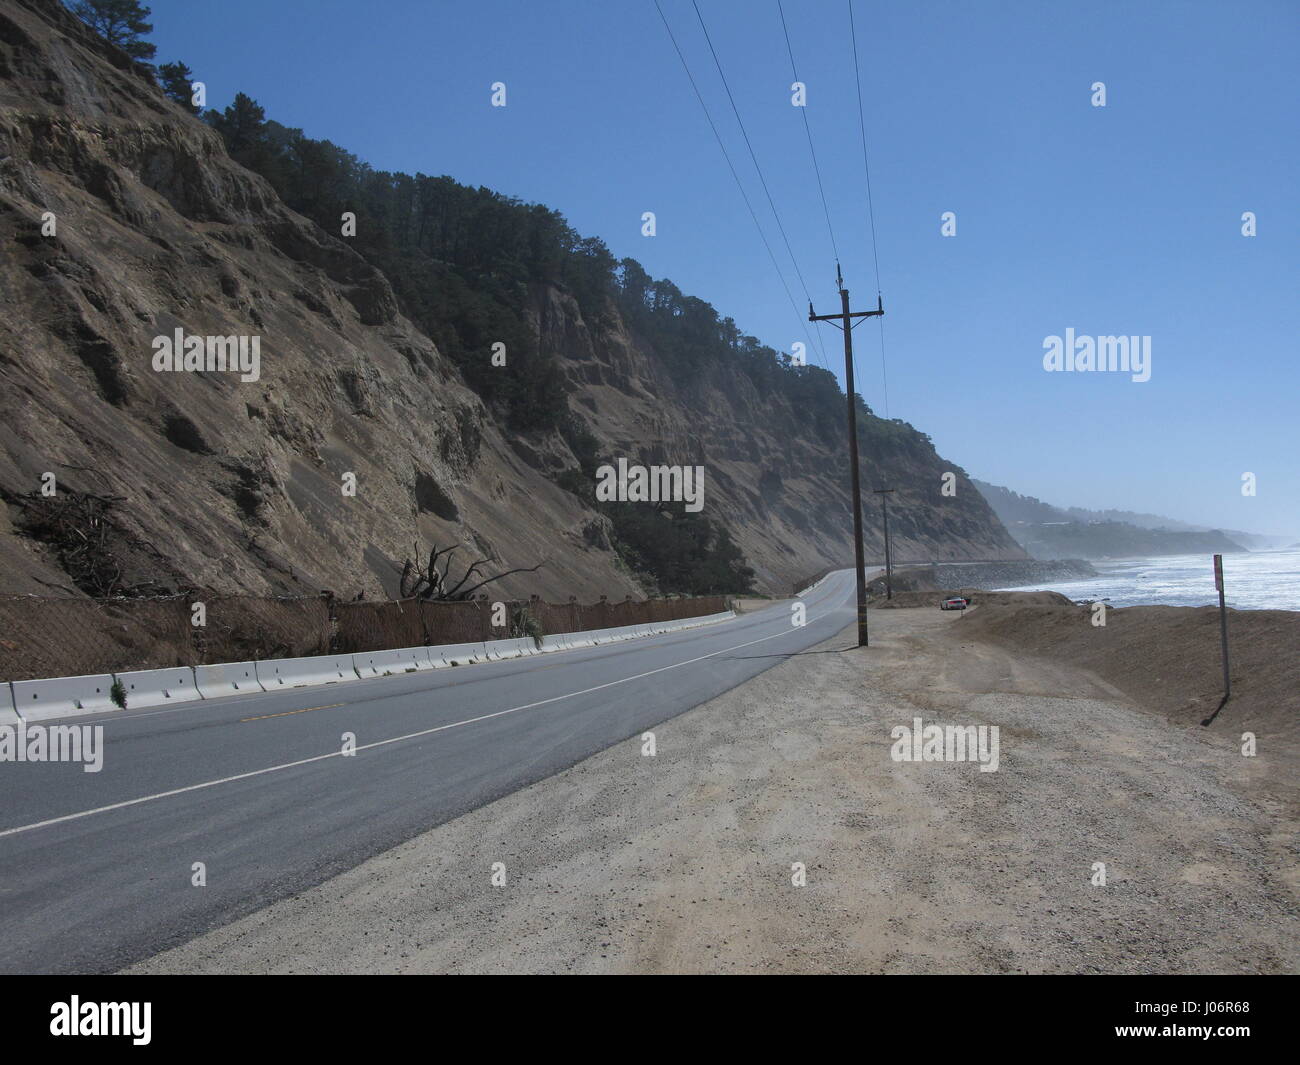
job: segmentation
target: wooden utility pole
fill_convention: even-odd
[[[883,530],[885,557],[886,583],[887,600],[892,600],[892,568],[887,505],[887,495],[893,493],[896,489],[888,488],[874,489],[874,494],[880,495],[882,504]]]
[[[845,365],[845,378],[847,397],[847,413],[850,456],[852,504],[853,509],[856,573],[858,646],[868,646],[868,628],[866,608],[866,589],[858,447],[856,424],[855,392],[851,335],[854,324],[850,319],[883,316],[882,300],[878,294],[878,306],[875,311],[853,312],[849,309],[849,291],[844,288],[840,268],[837,262],[837,281],[842,307],[840,314],[816,316],[810,301],[809,310],[809,322],[827,321],[841,329],[844,335]]]

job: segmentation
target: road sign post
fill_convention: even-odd
[[[1231,688],[1224,576],[1221,554],[1214,554],[1213,559],[1215,584],[1219,599],[1221,648],[1224,693],[1218,708],[1208,717],[1202,721],[1202,726],[1209,726],[1231,696]]]

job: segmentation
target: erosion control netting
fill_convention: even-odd
[[[195,652],[190,638],[190,604],[181,600],[88,600],[23,597],[0,599],[0,679],[23,680],[57,676],[73,676],[196,664]]]
[[[528,604],[528,609],[539,621],[543,633],[551,634],[575,632],[602,627],[596,624],[588,624],[584,617],[584,612],[593,608],[584,607],[575,602],[556,604],[535,601]]]
[[[438,602],[421,602],[421,612],[430,645],[442,645],[468,643],[491,639],[504,638],[500,630],[492,631],[491,623],[492,605],[485,601],[448,603]]]
[[[341,603],[321,597],[285,598],[195,596],[158,599],[49,599],[37,597],[0,598],[0,680],[20,680],[278,658],[291,658],[503,639],[535,630],[543,634],[586,631],[711,615],[728,609],[724,596],[615,602],[549,604],[538,599],[498,604],[485,600],[446,603],[415,600]],[[194,624],[196,602],[203,603],[204,624]],[[512,632],[529,619],[531,628]]]
[[[359,653],[367,651],[388,650],[425,645],[428,641],[419,602],[413,598],[401,601],[385,602],[349,602],[336,604],[336,626],[334,651],[341,653]]]
[[[193,639],[201,654],[199,661],[205,664],[279,658],[309,657],[328,654],[332,649],[332,625],[328,601],[318,597],[283,599],[265,599],[249,597],[206,600],[207,626],[192,628]]]

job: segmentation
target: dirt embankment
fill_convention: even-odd
[[[1064,602],[1043,603],[1036,598],[1056,593],[1003,593],[984,593],[984,606],[963,620],[963,635],[1086,669],[1115,686],[1140,705],[1182,725],[1196,727],[1218,707],[1223,691],[1218,609],[1213,607],[1140,606],[1105,610],[1105,625],[1095,624],[1093,608]],[[1261,743],[1281,742],[1300,752],[1300,612],[1270,610],[1228,611],[1228,622],[1233,696],[1211,728],[1255,732]]]

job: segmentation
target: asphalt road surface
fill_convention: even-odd
[[[806,595],[807,625],[793,626],[789,602],[697,629],[575,651],[288,691],[68,718],[60,722],[104,725],[103,770],[93,774],[72,763],[0,763],[0,972],[108,973],[322,881],[408,838],[539,780],[713,698],[801,650],[827,639],[852,621],[852,573],[837,571]],[[205,864],[206,887],[192,886],[195,862]],[[344,733],[355,733],[356,755],[342,756]]]

